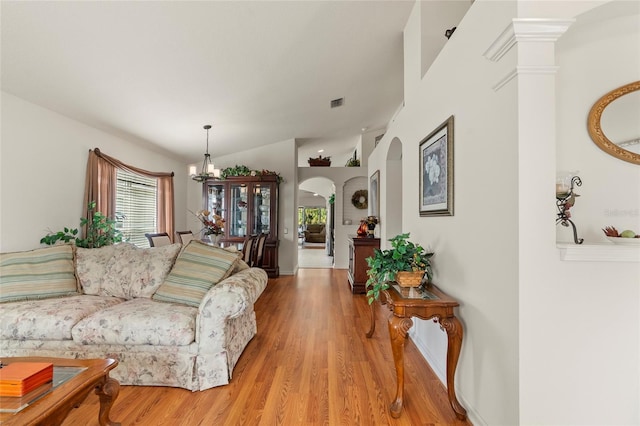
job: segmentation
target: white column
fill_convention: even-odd
[[[551,297],[540,284],[544,277],[544,272],[537,266],[552,263],[557,255],[555,250],[556,240],[555,218],[556,214],[554,191],[556,171],[556,133],[555,42],[569,27],[573,21],[557,19],[514,19],[484,55],[489,59],[497,62],[515,46],[517,56],[515,69],[510,70],[493,88],[498,91],[506,84],[517,84],[517,94],[518,140],[513,142],[518,144],[518,202],[517,211],[519,223],[518,265],[519,269],[519,383],[520,417],[522,424],[531,423],[540,407],[536,406],[537,395],[544,392],[535,376],[542,366],[537,358],[540,329],[536,327],[541,316],[553,315],[553,312],[545,312],[545,299]]]

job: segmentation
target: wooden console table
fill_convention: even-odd
[[[416,288],[402,288],[393,282],[391,287],[383,292],[384,296],[381,300],[382,304],[387,304],[392,313],[388,321],[388,325],[397,378],[396,400],[390,405],[390,412],[393,418],[399,418],[403,407],[404,387],[404,348],[408,331],[413,324],[411,317],[416,317],[426,320],[432,319],[440,324],[447,333],[448,338],[446,376],[448,397],[450,404],[458,419],[463,420],[467,417],[466,409],[459,403],[456,396],[454,379],[463,337],[463,328],[460,322],[454,315],[454,308],[460,306],[458,302],[444,293],[434,285],[429,285],[424,291]],[[366,335],[369,339],[375,331],[375,310],[372,303],[370,309],[371,326]]]

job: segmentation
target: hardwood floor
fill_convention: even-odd
[[[448,403],[446,391],[412,342],[408,339],[405,355],[405,394],[404,411],[399,419],[392,419],[387,408],[395,396],[396,378],[386,322],[389,312],[378,304],[376,331],[371,340],[365,337],[369,319],[365,296],[350,294],[345,270],[321,269],[302,269],[296,277],[287,276],[269,280],[267,288],[255,305],[259,333],[248,345],[235,368],[231,384],[195,393],[183,389],[123,386],[111,412],[111,419],[124,425],[402,425],[469,425],[458,421]],[[97,425],[98,399],[93,393],[79,408],[73,410],[62,425],[67,426]]]

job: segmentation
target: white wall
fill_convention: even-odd
[[[301,192],[299,192],[298,197],[298,205],[305,207],[326,207],[328,201],[324,197],[320,196],[315,196],[312,194]]]
[[[584,185],[575,191],[580,195],[571,212],[580,234],[588,242],[606,242],[602,228],[612,225],[621,231],[625,229],[633,229],[640,234],[640,167],[608,155],[594,144],[587,133],[586,118],[591,107],[597,99],[615,88],[640,79],[640,2],[614,2],[579,17],[569,30],[557,43],[558,71],[558,110],[557,157],[559,170],[578,170]],[[558,241],[573,241],[566,228],[558,227]],[[623,189],[624,195],[614,190],[618,188]],[[621,52],[634,52],[637,54],[621,54]],[[640,120],[636,115],[636,127]],[[607,19],[602,18],[608,15],[613,15]]]
[[[176,229],[184,228],[186,218],[179,213],[180,206],[186,205],[185,184],[187,170],[183,161],[168,154],[111,135],[80,123],[1,91],[2,110],[0,186],[1,214],[0,225],[0,251],[4,252],[37,248],[41,237],[47,234],[48,230],[57,231],[65,227],[78,227],[82,212],[87,158],[89,149],[98,147],[105,153],[131,165],[152,171],[174,171]]]
[[[562,262],[551,247],[530,262],[545,275],[531,288],[525,289],[529,305],[520,312],[521,343],[529,348],[521,361],[521,420],[523,424],[601,425],[606,424],[640,424],[640,263],[596,261],[586,262]],[[571,215],[587,245],[605,241],[601,229],[610,224],[620,228],[640,229],[640,167],[616,159],[601,151],[588,137],[585,121],[589,110],[598,98],[614,88],[637,79],[640,75],[640,2],[611,2],[580,16],[556,44],[557,72],[556,123],[557,170],[578,170],[584,184],[576,190],[580,195]],[[572,237],[561,227],[557,227],[558,241],[571,241]],[[543,306],[547,315],[540,315],[539,306]],[[560,380],[559,386],[548,384]]]
[[[455,1],[441,0],[421,0],[421,14],[420,18],[421,22],[420,28],[421,38],[421,75],[425,74],[432,60],[446,44],[447,40],[444,34],[446,30],[457,27],[470,6],[473,0],[459,0]]]
[[[517,230],[518,225],[514,207],[503,211],[495,206],[517,206],[516,147],[515,93],[512,89],[497,95],[492,91],[496,69],[481,55],[503,28],[516,8],[495,2],[476,2],[422,80],[421,72],[419,32],[420,2],[414,10],[405,31],[405,105],[369,160],[369,174],[379,167],[381,173],[383,205],[397,188],[388,186],[386,154],[394,137],[402,143],[402,231],[411,233],[411,239],[435,250],[434,265],[434,282],[462,303],[458,313],[465,328],[465,336],[457,373],[458,392],[474,423],[509,425],[518,424]],[[455,213],[453,217],[418,217],[419,176],[419,142],[451,115],[455,116],[454,169]],[[446,336],[435,323],[416,320],[411,336],[441,376],[445,370]],[[381,217],[381,226],[386,229],[390,222]]]
[[[366,177],[358,176],[360,177],[355,177],[344,182],[342,194],[343,194],[343,205],[342,214],[337,216],[336,220],[344,225],[345,225],[345,221],[350,221],[354,227],[354,231],[353,234],[355,234],[357,229],[360,224],[360,220],[368,216],[367,209],[359,209],[354,206],[352,202],[352,198],[355,192],[358,191],[367,190],[368,186],[368,181]]]
[[[498,62],[490,62],[482,56],[514,17],[570,17],[603,2],[530,2],[517,10],[518,2],[476,1],[422,80],[420,76],[420,1],[416,5],[405,30],[405,105],[369,159],[369,173],[381,169],[381,203],[386,203],[395,188],[387,184],[387,150],[395,138],[402,143],[402,228],[412,239],[434,248],[434,282],[461,302],[458,312],[466,330],[456,378],[457,391],[474,424],[525,425],[640,424],[639,263],[629,262],[561,262],[556,245],[553,187],[556,166],[555,149],[557,136],[558,166],[581,170],[584,181],[574,215],[587,240],[601,240],[598,229],[614,220],[637,226],[639,168],[607,156],[590,142],[585,130],[586,114],[596,98],[616,86],[638,78],[638,33],[619,19],[599,28],[588,25],[573,36],[571,30],[558,43],[556,96],[552,74],[520,75],[495,92],[493,86],[523,61],[532,61],[531,66],[548,60],[549,46],[516,45]],[[454,217],[420,217],[418,213],[418,142],[451,114],[455,116]],[[416,320],[411,336],[441,378],[445,369],[446,335],[433,323]],[[610,208],[631,214],[612,217]],[[633,54],[632,58],[619,54],[621,46]],[[546,136],[534,141],[527,133]],[[383,236],[389,222],[382,217]],[[608,15],[598,11],[599,21]],[[544,13],[531,3],[539,3]],[[542,81],[544,86],[528,83]]]
[[[388,240],[403,232],[402,210],[397,207],[403,205],[403,191],[396,189],[403,188],[402,173],[402,144],[396,137],[390,144],[386,152],[385,174],[380,174],[380,185],[384,185],[386,190],[380,192],[380,226],[377,227],[379,235],[381,239],[381,249],[387,249],[391,246]]]
[[[360,160],[361,167],[367,167],[368,163],[368,158],[371,153],[375,147],[375,138],[385,133],[386,129],[376,129],[374,130],[369,130],[365,132],[361,136],[360,141],[358,149],[358,157]]]

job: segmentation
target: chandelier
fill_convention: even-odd
[[[215,168],[208,150],[209,146],[209,130],[213,126],[209,125],[204,125],[203,129],[205,129],[207,133],[206,142],[206,153],[204,154],[204,158],[201,170],[199,174],[197,174],[196,166],[190,166],[189,170],[189,174],[193,180],[198,182],[202,182],[208,179],[213,178],[219,178],[220,174],[220,170]]]

